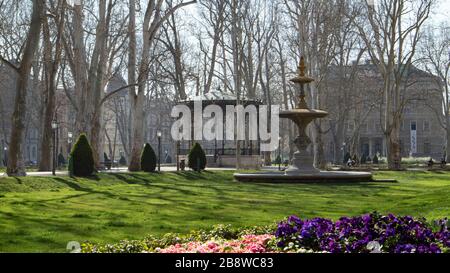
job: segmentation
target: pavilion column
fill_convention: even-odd
[[[226,116],[224,115],[222,115],[223,121],[224,126],[223,127],[222,134],[223,132],[222,145],[222,155],[226,154],[225,153],[225,149],[226,133]],[[224,113],[227,111],[223,111]]]

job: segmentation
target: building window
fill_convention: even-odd
[[[428,121],[424,121],[423,126],[423,131],[425,132],[429,132],[430,130],[430,122]]]
[[[417,125],[416,121],[411,121],[411,131],[417,131]]]

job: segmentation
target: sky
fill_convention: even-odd
[[[440,0],[441,4],[440,2],[439,8],[436,9],[436,14],[432,14],[431,16],[432,20],[439,24],[440,23],[445,21],[450,22],[450,0]]]

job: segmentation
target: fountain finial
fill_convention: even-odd
[[[298,69],[299,69],[299,73],[300,77],[304,77],[305,76],[305,72],[306,68],[304,56],[301,56],[300,63]]]

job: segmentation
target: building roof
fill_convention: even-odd
[[[108,81],[106,89],[106,93],[109,93],[114,91],[122,87],[127,85],[127,83],[123,77],[119,74],[115,74],[117,75],[112,76],[110,80]],[[128,94],[128,88],[124,88],[123,90],[119,91],[117,95],[120,96],[127,96]]]
[[[412,77],[414,77],[435,78],[436,76],[413,65],[412,64],[407,72],[407,76]],[[365,64],[359,64],[355,67],[357,67],[357,71],[370,71],[372,75],[381,77],[381,75],[376,65],[370,62],[366,62]],[[341,67],[335,65],[331,65],[329,68],[329,72],[334,73],[338,73],[339,71],[343,71],[348,73],[352,71],[353,67],[352,65]]]
[[[190,104],[194,102],[201,101],[205,104],[235,104],[237,100],[237,96],[235,94],[227,92],[224,92],[219,89],[217,90],[213,90],[205,94],[194,96],[189,97],[185,100],[180,101],[183,103]],[[243,104],[260,104],[260,101],[243,96],[244,97],[240,97],[240,101],[245,103]]]

